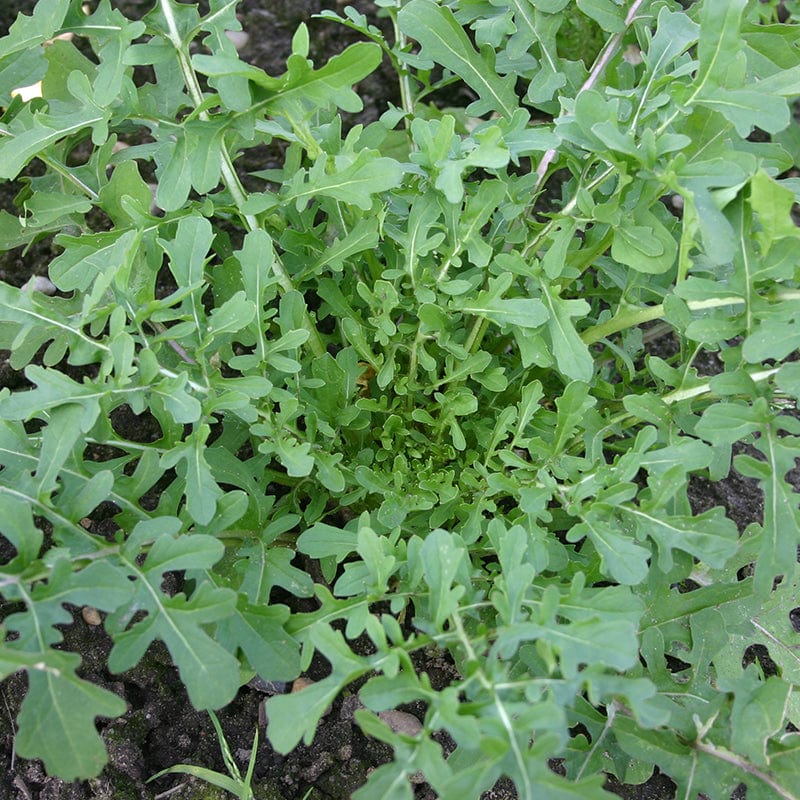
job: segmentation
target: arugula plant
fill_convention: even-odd
[[[321,16],[359,32],[362,40],[320,66],[310,63],[307,27],[298,29],[284,75],[272,76],[242,61],[224,31],[239,29],[234,2],[213,0],[205,17],[192,5],[162,0],[140,21],[127,20],[105,0],[87,15],[78,1],[42,0],[0,43],[0,178],[21,181],[16,208],[0,211],[0,241],[7,250],[53,235],[61,253],[48,265],[55,296],[0,283],[0,342],[31,387],[0,393],[0,483],[4,614],[0,677],[25,669],[29,687],[18,720],[16,751],[68,779],[95,775],[107,760],[94,718],[123,714],[123,700],[79,677],[79,655],[57,648],[75,606],[96,606],[114,643],[107,667],[116,674],[135,666],[155,639],[165,642],[195,708],[218,709],[234,698],[244,673],[291,680],[319,653],[330,662],[331,675],[298,694],[270,698],[268,738],[281,753],[312,737],[321,715],[346,685],[361,679],[361,729],[394,746],[395,760],[373,772],[356,798],[411,798],[408,776],[420,770],[441,798],[475,798],[505,774],[524,798],[602,798],[604,773],[638,784],[657,766],[677,783],[679,796],[724,798],[742,781],[750,798],[800,798],[800,640],[792,621],[798,594],[798,495],[787,479],[800,445],[798,233],[790,212],[799,195],[800,136],[790,105],[800,92],[797,18],[779,23],[776,6],[742,0],[701,0],[685,10],[674,0],[379,0],[393,38],[351,8]],[[721,481],[732,469],[757,481],[764,496],[764,517],[740,532],[721,506],[695,514],[687,496],[691,480]],[[346,127],[340,114],[362,107],[355,86],[384,59],[397,70],[399,100],[375,123]],[[376,713],[419,699],[427,704],[423,733],[413,738],[390,730]],[[411,657],[427,647],[448,650],[462,678],[435,688]],[[155,421],[155,440],[128,438],[116,420],[122,407]],[[264,144],[283,154],[281,165],[249,172],[236,161]],[[100,535],[92,516],[104,501],[117,507],[115,535]],[[315,601],[316,610],[297,613],[272,590]],[[11,90],[41,78],[43,97],[24,102]],[[768,668],[742,662],[753,644],[769,653]],[[430,736],[441,729],[456,745],[448,755]],[[182,592],[168,594],[162,578],[183,574]],[[570,48],[569,25],[585,31],[579,53]],[[362,635],[373,643],[370,656],[351,644]],[[447,107],[447,98],[469,94],[467,107]]]

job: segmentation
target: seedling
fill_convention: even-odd
[[[246,773],[243,777],[235,760],[232,755],[218,719],[214,712],[208,711],[209,715],[213,723],[225,765],[228,771],[227,775],[204,767],[186,764],[179,764],[161,771],[151,777],[149,782],[168,774],[185,774],[199,778],[228,792],[240,800],[254,800],[251,784],[256,761],[258,742],[258,729],[255,730],[251,753]]]

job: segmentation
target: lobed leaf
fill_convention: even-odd
[[[429,0],[412,0],[404,5],[398,16],[398,23],[403,33],[419,42],[422,47],[420,58],[440,64],[460,77],[478,94],[480,99],[471,104],[467,111],[475,117],[491,111],[496,111],[507,118],[511,117],[518,104],[515,96],[512,76],[501,78],[493,71],[494,61],[488,52],[477,53],[450,10]]]

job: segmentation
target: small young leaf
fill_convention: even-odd
[[[172,467],[183,461],[183,475],[185,482],[187,509],[194,520],[200,524],[206,524],[211,521],[216,509],[217,501],[223,494],[222,489],[217,485],[204,454],[205,443],[210,433],[209,425],[202,424],[184,442],[163,455],[161,461],[161,467]]]
[[[611,251],[613,258],[637,271],[650,274],[661,274],[671,269],[674,264],[678,249],[677,242],[656,216],[648,212],[640,212],[634,216],[635,224],[623,216],[621,225],[615,228]]]

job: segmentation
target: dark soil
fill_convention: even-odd
[[[172,774],[148,783],[153,774],[177,764],[189,763],[225,772],[219,747],[209,716],[193,709],[164,646],[152,646],[136,669],[114,676],[105,667],[112,643],[101,625],[90,625],[76,607],[73,624],[64,629],[64,649],[82,654],[81,676],[124,697],[129,711],[119,719],[98,723],[109,752],[109,764],[97,780],[69,783],[47,776],[42,765],[15,757],[13,724],[26,691],[26,679],[20,672],[0,684],[0,800],[185,800],[228,796],[205,783],[184,775]],[[370,770],[391,759],[391,748],[364,736],[353,720],[358,686],[337,700],[321,723],[313,743],[282,756],[273,751],[264,737],[263,692],[245,685],[233,703],[218,714],[233,755],[245,771],[257,729],[259,734],[254,783],[255,797],[279,800],[337,800],[350,797],[365,781]],[[310,18],[324,8],[337,9],[336,0],[244,0],[239,7],[240,18],[250,38],[241,55],[272,74],[282,73],[296,26],[305,21],[311,30],[312,56],[319,64],[357,38],[354,33],[333,23]],[[760,518],[763,503],[754,481],[735,476],[718,484],[696,479],[691,485],[691,500],[697,512],[722,504],[741,529]],[[50,239],[28,248],[0,254],[0,280],[19,286],[35,274],[44,275],[55,253]],[[370,122],[382,113],[387,101],[396,102],[394,75],[386,68],[367,78],[358,88],[365,105],[358,122]],[[624,786],[610,780],[607,788],[628,800],[667,800],[674,797],[674,783],[658,773],[642,786]],[[433,651],[417,655],[418,669],[428,673],[434,687],[444,686],[456,676],[447,655]],[[148,440],[152,434],[147,419],[129,414],[115,421],[122,435],[133,440]],[[0,388],[20,389],[26,382],[24,376],[10,367],[7,352],[0,351]],[[4,34],[18,11],[29,12],[34,2],[0,2],[0,35]],[[147,12],[151,0],[124,0],[114,5],[132,18]],[[0,208],[14,211],[13,200],[22,185],[0,184]],[[501,782],[484,797],[493,800],[512,800],[516,795],[508,782]],[[317,680],[325,676],[327,665],[321,660],[313,662],[308,677]],[[258,169],[268,166],[269,153],[250,152],[246,159],[260,159]],[[435,800],[425,784],[416,787],[417,800]],[[374,4],[365,0],[350,1],[363,12],[374,11]],[[421,719],[425,708],[411,706],[403,708]]]

